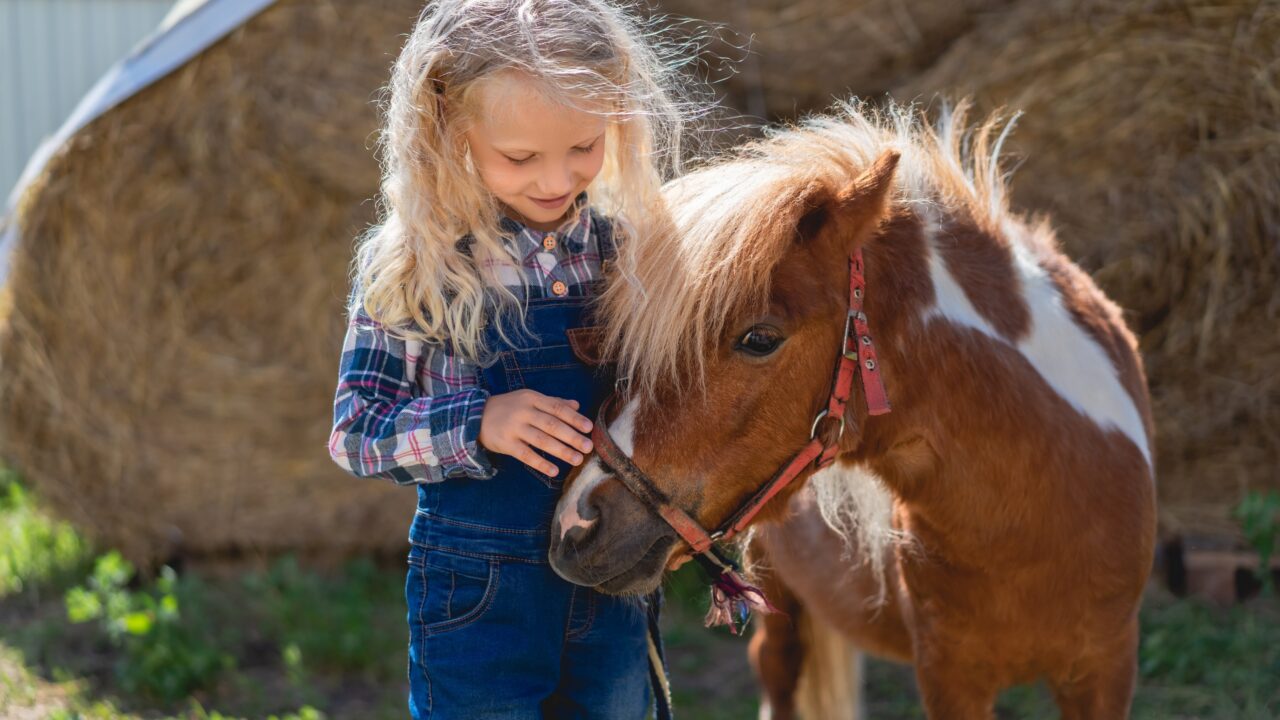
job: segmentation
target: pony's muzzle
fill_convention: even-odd
[[[577,478],[571,477],[554,515],[548,558],[554,570],[563,578],[576,584],[595,587],[608,593],[625,594],[651,591],[659,584],[676,537],[668,524],[652,513],[617,480],[601,471],[595,459],[583,465]]]

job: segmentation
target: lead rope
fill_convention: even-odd
[[[647,641],[650,679],[654,700],[654,720],[673,720],[673,707],[668,673],[661,638],[659,623],[661,600],[661,588],[650,594],[647,599]]]

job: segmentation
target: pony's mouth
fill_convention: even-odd
[[[613,595],[636,595],[651,592],[659,586],[668,563],[668,558],[675,539],[665,535],[659,537],[651,546],[633,565],[610,578],[597,584],[596,588],[602,592]]]
[[[632,594],[654,589],[660,582],[677,540],[673,534],[664,530],[645,539],[637,538],[638,542],[622,543],[606,540],[593,542],[586,549],[571,542],[557,542],[558,538],[553,537],[548,556],[553,571],[564,579],[577,585],[593,587],[610,594]]]

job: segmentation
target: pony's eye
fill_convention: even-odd
[[[755,325],[742,336],[738,342],[736,348],[748,354],[756,356],[764,356],[774,352],[783,339],[782,333],[770,325]]]

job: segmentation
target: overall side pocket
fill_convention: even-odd
[[[461,629],[481,619],[492,604],[499,585],[500,565],[497,559],[466,556],[413,544],[408,555],[409,573],[418,575],[407,582],[410,620],[424,638]]]

